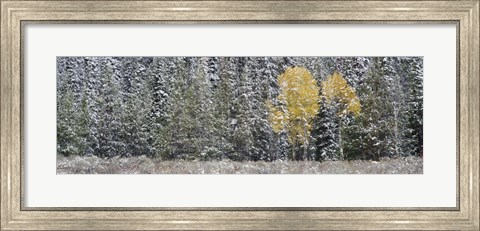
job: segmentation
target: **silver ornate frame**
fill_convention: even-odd
[[[479,230],[479,91],[479,1],[283,1],[65,1],[11,1],[1,0],[1,59],[0,100],[1,118],[0,122],[1,136],[1,230],[71,230],[190,229],[329,229],[442,229]],[[453,23],[457,26],[457,207],[448,208],[214,208],[27,208],[23,202],[23,65],[23,28],[30,23],[225,23],[347,23],[356,24],[375,23],[406,24],[429,23]]]

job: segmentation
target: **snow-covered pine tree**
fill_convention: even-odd
[[[184,57],[176,59],[177,75],[172,83],[171,92],[171,100],[176,103],[169,104],[168,110],[173,113],[168,120],[168,127],[170,137],[168,144],[169,148],[170,158],[195,159],[201,159],[216,158],[218,152],[213,149],[212,140],[213,128],[211,89],[210,81],[207,76],[206,60],[202,58]]]
[[[318,113],[314,121],[312,132],[313,145],[311,147],[311,152],[314,152],[315,160],[319,161],[328,160],[339,160],[339,155],[338,130],[339,128],[336,117],[336,106],[332,104],[327,103],[325,98],[321,96],[320,104],[320,108]]]
[[[151,92],[152,102],[150,116],[151,116],[152,124],[151,128],[153,132],[154,140],[154,147],[156,151],[155,156],[166,157],[169,138],[168,124],[173,114],[170,110],[171,108],[171,85],[176,76],[175,59],[171,57],[153,57],[152,62],[147,71],[147,75],[149,79],[149,88]]]
[[[119,59],[122,68],[121,75],[123,82],[130,86],[124,86],[125,90],[122,95],[123,102],[121,116],[122,123],[120,135],[126,146],[119,154],[125,156],[131,156],[144,155],[155,156],[154,139],[154,119],[151,115],[151,108],[153,104],[153,98],[149,84],[151,82],[147,73],[147,69],[141,57],[125,57]]]
[[[213,73],[209,73],[208,59],[201,57],[196,60],[195,72],[192,78],[191,85],[187,91],[187,96],[191,95],[191,99],[188,101],[191,107],[193,126],[193,134],[194,138],[193,141],[196,148],[195,154],[195,159],[206,160],[218,159],[221,154],[215,144],[216,143],[214,139],[215,135],[214,130],[215,118],[213,113],[214,111],[214,107],[212,97],[212,77]]]
[[[121,87],[119,79],[114,73],[114,67],[118,65],[116,60],[108,57],[99,59],[99,66],[100,72],[98,77],[99,88],[96,101],[96,105],[99,109],[97,113],[98,117],[97,128],[97,132],[98,147],[95,151],[95,154],[102,157],[108,157],[117,156],[125,153],[126,146],[125,142],[120,135],[122,132],[122,104]]]
[[[406,94],[404,86],[405,80],[406,79],[401,68],[401,59],[397,57],[386,57],[381,60],[383,64],[381,68],[387,85],[386,87],[389,91],[390,95],[386,99],[392,111],[392,117],[390,122],[391,126],[392,141],[392,150],[388,153],[388,157],[404,155],[408,151],[404,149],[405,147],[404,140],[405,142],[405,126],[407,118],[405,111],[408,110],[406,106]]]
[[[253,127],[253,106],[252,102],[253,94],[253,86],[252,79],[249,77],[253,70],[250,69],[252,60],[248,57],[240,57],[238,61],[238,70],[236,87],[234,91],[235,98],[233,102],[234,110],[234,128],[233,132],[234,148],[242,160],[248,159],[252,158],[251,155],[255,148],[254,146]]]
[[[405,140],[403,149],[405,153],[403,155],[410,155],[423,156],[423,59],[418,57],[407,57],[401,60],[401,65],[403,70],[405,81],[404,80],[405,96],[405,104],[406,110],[402,113],[406,116],[405,128],[403,136]]]
[[[185,93],[186,89],[189,85],[188,80],[189,76],[190,60],[183,57],[175,57],[174,59],[176,72],[171,81],[171,89],[170,99],[173,103],[168,105],[168,109],[172,114],[168,119],[167,123],[168,127],[164,130],[167,131],[165,153],[162,154],[163,158],[168,159],[186,159],[189,154],[188,148],[183,143],[188,139],[187,134],[189,131],[188,115],[185,113],[186,107]]]
[[[269,121],[269,109],[265,102],[269,101],[275,103],[279,93],[279,87],[276,79],[279,74],[278,68],[272,57],[258,57],[257,60],[255,80],[254,85],[258,87],[255,88],[254,101],[255,105],[254,132],[255,148],[258,153],[258,158],[262,160],[272,161],[280,158],[282,154],[282,150],[278,141],[279,135],[274,132]]]
[[[207,63],[201,65],[206,68],[207,75],[207,79],[212,83],[210,83],[212,87],[216,89],[218,87],[219,81],[219,71],[220,73],[219,66],[219,57],[208,57],[205,62]]]
[[[100,85],[100,81],[98,77],[100,75],[99,68],[99,57],[85,57],[83,58],[79,58],[83,64],[84,80],[84,87],[85,106],[87,126],[88,133],[87,136],[87,146],[85,152],[88,155],[95,155],[99,147],[99,143],[97,138],[98,134],[98,125],[99,117],[98,113],[100,109],[97,105],[97,103]]]
[[[85,105],[86,101],[85,96],[82,91],[83,87],[83,83],[79,69],[80,62],[76,58],[66,57],[59,57],[57,60],[57,85],[58,83],[57,92],[57,153],[65,155],[84,155],[87,145],[87,141],[88,129],[86,125],[88,121],[86,120],[87,114]]]
[[[78,107],[74,101],[74,95],[72,89],[67,89],[63,93],[62,97],[58,99],[57,124],[57,153],[67,156],[72,155],[83,155],[85,150],[86,142],[86,138],[82,131],[84,130],[82,126],[82,118],[77,111]]]
[[[312,136],[314,145],[311,145],[309,150],[310,154],[314,156],[315,160],[319,161],[326,160],[339,160],[339,145],[338,141],[339,127],[336,112],[338,106],[334,103],[327,104],[325,97],[321,97],[320,102],[320,109],[313,123]],[[313,61],[309,59],[306,61],[307,65],[310,69],[314,69],[315,73],[314,78],[320,83],[336,71],[338,67],[336,64],[336,57],[318,57]],[[316,65],[311,62],[319,62]]]
[[[361,135],[364,146],[362,155],[369,159],[379,160],[381,157],[388,156],[392,156],[395,150],[394,142],[393,123],[393,105],[391,99],[392,96],[390,91],[392,86],[392,78],[388,74],[389,67],[385,59],[381,57],[374,57],[372,60],[372,65],[365,77],[365,83],[361,91],[364,92],[362,106],[362,113],[359,118],[362,123],[363,130]]]
[[[358,97],[361,103],[363,99],[362,85],[364,84],[365,74],[368,70],[370,66],[370,58],[366,57],[337,57],[335,66],[339,72],[343,75],[348,84],[354,88]],[[342,133],[344,140],[346,141],[343,146],[344,154],[345,158],[350,159],[366,159],[362,154],[364,146],[362,139],[362,128],[361,121],[351,116],[347,116],[343,122]]]
[[[214,138],[216,142],[216,146],[220,153],[219,159],[229,158],[230,159],[236,159],[237,153],[234,152],[233,142],[233,132],[236,121],[232,115],[232,110],[234,107],[234,102],[235,98],[234,94],[236,73],[237,73],[236,60],[235,58],[227,57],[221,57],[219,60],[219,78],[217,87],[212,96],[213,100],[213,114],[215,118],[213,126]]]
[[[335,60],[335,68],[338,72],[342,74],[349,85],[355,89],[359,88],[359,86],[364,80],[364,76],[368,69],[370,65],[370,59],[367,57],[336,57]]]

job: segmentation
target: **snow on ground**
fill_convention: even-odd
[[[377,162],[373,161],[363,161],[359,160],[351,161],[326,161],[322,162],[308,161],[282,161],[266,162],[262,161],[252,162],[236,162],[227,160],[221,161],[162,161],[157,158],[150,158],[143,156],[137,157],[104,159],[93,156],[84,157],[78,156],[65,157],[59,155],[57,158],[57,174],[423,174],[423,159],[416,157],[385,159]]]

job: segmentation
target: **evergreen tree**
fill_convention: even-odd
[[[279,135],[275,134],[269,120],[269,109],[265,101],[275,102],[279,92],[279,87],[276,78],[279,74],[278,68],[276,66],[273,59],[270,57],[260,57],[257,62],[257,66],[255,67],[257,71],[254,85],[258,87],[255,88],[254,101],[254,105],[256,105],[254,115],[255,115],[254,122],[254,132],[255,148],[257,151],[257,159],[272,161],[281,157],[282,153],[282,145],[279,141]]]
[[[121,74],[128,73],[128,75],[123,75],[124,82],[129,85],[124,88],[129,90],[124,92],[122,96],[123,100],[123,104],[121,118],[121,133],[120,135],[126,146],[123,155],[127,156],[146,155],[152,156],[155,155],[154,139],[155,131],[153,126],[156,121],[151,116],[151,107],[153,103],[153,96],[150,88],[147,84],[151,81],[148,79],[152,76],[146,76],[147,72],[146,68],[142,63],[140,58],[125,58],[121,60],[122,66],[128,68]]]
[[[123,140],[121,136],[122,126],[122,113],[121,86],[117,76],[114,75],[113,71],[113,67],[116,63],[116,60],[109,58],[104,58],[100,60],[100,77],[99,84],[100,84],[96,102],[98,109],[97,134],[98,146],[96,150],[94,150],[95,154],[104,157],[109,157],[121,155],[126,155],[126,140]]]
[[[234,89],[236,88],[235,81],[237,70],[235,60],[234,58],[224,57],[219,59],[220,64],[219,65],[220,70],[218,83],[216,91],[213,92],[213,113],[215,118],[213,126],[214,135],[214,139],[221,156],[218,157],[221,159],[225,158],[232,159],[239,159],[238,153],[234,153],[233,138],[233,132],[236,121],[233,117],[232,113],[233,111],[235,100]]]
[[[387,64],[385,59],[378,57],[374,57],[372,63],[372,67],[366,77],[364,87],[367,89],[363,92],[369,92],[369,94],[365,95],[362,102],[363,112],[360,116],[360,120],[362,121],[363,131],[362,138],[363,136],[364,152],[367,159],[371,159],[378,160],[382,157],[386,156],[390,156],[395,152],[394,139],[394,133],[392,129],[394,127],[393,120],[393,114],[394,108],[391,99],[392,93],[390,92],[391,84],[391,78],[385,73],[388,69]]]
[[[207,78],[210,82],[213,88],[217,88],[219,83],[219,71],[220,73],[219,66],[219,57],[208,57],[203,65],[205,65]]]
[[[421,58],[417,58],[408,58],[402,59],[402,65],[405,81],[405,96],[406,110],[403,112],[406,118],[404,135],[405,143],[403,150],[404,150],[404,155],[410,155],[423,156],[423,62]]]
[[[60,99],[58,104],[57,125],[57,149],[59,153],[66,156],[73,155],[84,155],[86,146],[86,138],[85,129],[82,114],[77,112],[77,107],[74,102],[73,92],[71,90],[67,90]]]
[[[233,133],[234,149],[242,159],[251,158],[251,155],[254,150],[254,138],[252,129],[253,115],[253,106],[252,100],[254,96],[253,93],[253,86],[252,79],[250,75],[253,70],[251,70],[251,59],[242,57],[243,58],[239,58],[239,72],[236,78],[238,78],[236,88],[234,91],[235,96],[234,105],[234,126]]]
[[[98,95],[99,95],[100,81],[98,77],[96,77],[100,75],[98,58],[94,57],[86,57],[81,61],[83,62],[84,72],[85,79],[84,80],[85,85],[84,94],[84,104],[82,103],[83,108],[86,114],[86,119],[85,117],[88,132],[87,137],[87,141],[86,154],[91,155],[95,155],[99,147],[98,134],[98,129],[99,115],[98,113],[100,109],[97,105]]]
[[[328,103],[324,97],[321,97],[320,102],[320,108],[316,118],[315,118],[313,127],[312,136],[314,140],[314,145],[311,146],[311,152],[313,152],[315,160],[319,161],[324,160],[339,160],[339,144],[338,140],[339,126],[337,119],[336,112],[336,108],[334,104]]]
[[[170,154],[170,144],[169,146],[170,138],[170,128],[169,124],[172,119],[173,114],[172,109],[172,98],[173,92],[172,87],[177,74],[176,59],[171,57],[154,57],[150,66],[147,71],[147,76],[149,76],[149,89],[151,92],[152,99],[150,108],[152,124],[151,129],[153,133],[153,148],[156,150],[155,155],[160,157],[167,158]]]
[[[195,159],[206,160],[217,159],[220,153],[213,140],[214,134],[213,126],[214,126],[213,106],[212,95],[212,80],[207,67],[207,59],[203,58],[196,60],[195,72],[192,78],[191,85],[186,92],[187,98],[187,103],[190,108],[192,116],[192,132],[193,142],[195,145]]]
[[[57,94],[59,97],[57,100],[57,147],[59,153],[67,156],[70,155],[84,155],[87,145],[87,141],[88,129],[86,120],[88,115],[85,105],[86,101],[85,97],[82,93],[82,84],[80,76],[77,71],[79,63],[76,58],[64,58],[57,61],[58,83]]]

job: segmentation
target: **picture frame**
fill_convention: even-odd
[[[479,1],[240,1],[45,1],[13,1],[1,0],[1,78],[0,82],[1,114],[1,230],[171,230],[175,229],[246,230],[391,230],[480,230],[479,184],[480,149],[479,104],[480,81],[479,58]],[[22,29],[25,23],[62,23],[66,24],[85,23],[154,23],[159,21],[165,23],[271,23],[390,24],[442,23],[451,22],[457,24],[457,76],[459,80],[458,111],[457,125],[459,131],[457,169],[457,208],[451,208],[309,208],[295,207],[283,208],[248,208],[228,207],[206,208],[123,208],[119,207],[41,208],[31,209],[23,205],[23,141],[22,91],[23,59]]]

